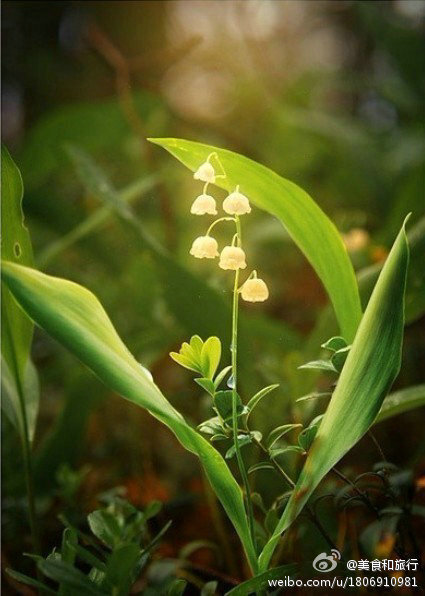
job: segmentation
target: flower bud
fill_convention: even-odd
[[[241,215],[250,213],[251,209],[248,198],[237,190],[228,195],[223,204],[223,208],[225,212],[231,215]]]
[[[244,300],[250,302],[261,302],[266,300],[269,296],[269,292],[266,283],[262,279],[256,278],[248,279],[243,285],[241,289],[241,295]]]
[[[204,181],[202,182],[215,183],[215,171],[213,166],[209,162],[205,162],[200,165],[196,172],[194,174],[194,179]]]
[[[219,255],[218,250],[218,244],[216,240],[212,237],[208,236],[202,236],[195,239],[190,250],[190,254],[196,258],[214,258]]]
[[[191,213],[197,215],[202,215],[206,214],[217,215],[216,204],[215,199],[211,196],[207,194],[201,194],[196,198],[191,207]]]
[[[269,296],[269,292],[268,288],[263,280],[255,278],[253,279],[248,279],[243,285],[241,291],[242,298],[248,302],[264,302]]]
[[[230,270],[245,269],[247,265],[246,264],[246,260],[245,252],[241,248],[233,246],[225,246],[220,255],[219,265],[222,269],[226,270]]]

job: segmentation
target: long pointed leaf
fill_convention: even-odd
[[[28,433],[28,438],[32,441],[38,409],[38,379],[29,357],[33,331],[33,323],[17,305],[7,288],[2,283],[1,294],[1,324],[2,355],[5,364],[4,369],[5,376],[2,380],[3,396],[2,404],[6,413],[20,434]],[[29,232],[24,223],[22,208],[23,184],[19,170],[5,147],[1,148],[2,162],[1,166],[2,174],[1,186],[2,194],[1,218],[2,236],[2,254],[4,259],[25,265],[32,265],[33,255]]]
[[[349,342],[353,339],[361,317],[361,308],[356,279],[353,268],[339,233],[332,222],[306,192],[295,184],[279,176],[269,169],[243,156],[230,151],[198,143],[180,139],[148,139],[163,147],[190,169],[194,171],[214,152],[218,155],[226,173],[226,179],[216,178],[216,184],[230,192],[239,184],[243,193],[259,207],[278,217],[296,243],[314,268],[326,289],[333,304],[342,334]]]
[[[404,319],[404,300],[408,262],[408,246],[404,226],[403,226],[388,257],[374,290],[362,320],[333,395],[313,443],[292,495],[271,538],[264,548],[260,558],[260,571],[266,569],[282,532],[286,530],[298,515],[319,483],[326,474],[364,434],[373,422],[391,385],[399,371],[400,366]]]
[[[406,388],[393,393],[386,397],[378,414],[373,424],[375,424],[394,416],[411,410],[420,407],[425,406],[425,384],[423,384]]]
[[[117,334],[105,311],[95,296],[85,288],[69,281],[49,276],[35,270],[10,263],[4,263],[2,270],[3,279],[28,315],[40,326],[72,352],[98,376],[106,385],[127,399],[144,408],[170,428],[185,448],[198,456],[215,491],[240,537],[253,570],[256,566],[256,559],[248,528],[241,490],[218,451],[191,427],[166,399],[141,366],[132,356]]]

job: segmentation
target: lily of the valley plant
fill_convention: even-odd
[[[194,178],[205,184],[190,208],[195,216],[218,216],[192,244],[189,254],[198,259],[216,260],[220,269],[233,273],[233,293],[231,315],[231,346],[231,365],[220,368],[222,346],[218,337],[202,338],[194,334],[172,358],[196,374],[195,382],[211,397],[212,416],[194,429],[162,394],[149,373],[128,351],[96,297],[86,289],[69,281],[49,276],[29,267],[30,262],[9,250],[2,270],[5,286],[28,316],[76,355],[112,390],[147,410],[170,429],[187,450],[198,456],[211,485],[240,538],[252,573],[256,576],[270,569],[273,554],[282,534],[292,524],[304,507],[309,511],[309,499],[323,478],[377,421],[404,410],[398,402],[384,400],[399,370],[404,324],[404,299],[408,261],[408,245],[403,225],[383,268],[364,313],[361,308],[356,277],[340,235],[333,224],[305,191],[263,166],[230,151],[179,139],[154,139],[155,143],[165,148],[194,173]],[[238,369],[238,298],[251,303],[267,301],[269,291],[243,243],[242,224],[251,211],[251,205],[256,205],[279,219],[319,276],[329,296],[341,333],[322,345],[330,358],[307,363],[305,367],[320,369],[336,376],[330,401],[321,415],[295,423],[282,419],[264,439],[260,430],[253,428],[252,412],[277,385],[267,386],[250,396],[241,396]],[[254,510],[250,479],[258,469],[267,469],[280,475],[284,496],[276,509],[275,524],[265,529],[261,511]],[[292,478],[285,467],[287,453],[295,454],[303,464],[299,477]],[[244,459],[244,446],[249,444],[259,451],[260,461],[248,470]],[[230,226],[229,241],[221,247],[213,235],[217,225]],[[214,184],[228,193],[220,207],[209,188]],[[173,258],[158,250],[158,263],[166,268]],[[238,462],[237,477],[233,476],[228,463],[234,456]],[[24,396],[10,405],[18,411],[25,410]]]

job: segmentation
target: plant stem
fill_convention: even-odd
[[[236,268],[233,293],[232,316],[231,359],[233,384],[232,391],[232,424],[234,443],[237,461],[245,491],[249,527],[252,541],[254,546],[254,550],[256,550],[256,542],[255,537],[253,508],[248,477],[244,462],[242,457],[238,439],[237,391],[237,352],[238,330],[238,309],[239,295],[238,291],[239,283],[239,269]],[[239,246],[241,243],[241,228],[238,216],[235,216],[235,220]]]
[[[40,554],[41,550],[36,521],[35,502],[33,484],[32,462],[31,449],[24,391],[19,372],[16,355],[17,354],[13,353],[16,380],[22,419],[22,427],[20,435],[21,440],[24,469],[25,482],[27,495],[28,507],[28,516],[33,548],[35,554]],[[40,580],[40,573],[37,566],[37,576]]]

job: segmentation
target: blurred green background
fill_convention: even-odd
[[[205,233],[205,219],[189,215],[190,204],[201,189],[188,172],[158,148],[147,143],[146,137],[182,137],[236,150],[268,166],[306,189],[336,224],[344,237],[356,269],[365,278],[381,265],[407,212],[414,212],[408,227],[416,230],[402,371],[395,385],[401,387],[424,382],[423,352],[425,287],[423,268],[424,232],[425,91],[424,2],[407,0],[375,2],[289,1],[178,1],[168,2],[3,2],[3,73],[2,106],[3,138],[22,172],[25,188],[24,209],[39,269],[84,284],[99,297],[128,347],[151,372],[168,399],[195,424],[208,415],[209,405],[187,374],[167,356],[196,331],[204,338],[215,330],[226,340],[226,324],[210,304],[203,304],[203,319],[195,324],[192,316],[198,297],[189,287],[180,287],[178,269],[162,270],[153,250],[112,213],[105,212],[101,191],[109,182],[131,204],[147,231],[183,265],[216,290],[220,298],[230,301],[231,279],[213,264],[195,261],[188,255],[193,238]],[[203,483],[196,461],[178,446],[169,432],[139,409],[109,394],[95,378],[45,334],[37,330],[32,353],[41,381],[41,409],[35,444],[38,505],[45,545],[54,544],[60,525],[55,516],[66,500],[63,477],[71,467],[85,472],[68,505],[88,511],[96,506],[96,494],[119,485],[126,487],[129,500],[141,506],[154,497],[167,503],[167,515],[176,521],[164,551],[172,554],[189,539],[214,538]],[[243,305],[244,370],[243,395],[245,400],[263,385],[278,381],[282,386],[257,419],[261,429],[303,416],[294,400],[327,381],[297,370],[297,366],[320,353],[320,343],[336,331],[321,284],[277,220],[256,210],[245,224],[244,244],[270,288],[270,299],[262,305]],[[3,450],[5,562],[14,562],[28,546],[18,440],[4,419]],[[389,460],[424,474],[423,410],[381,423],[375,431]],[[102,179],[98,190],[87,185],[70,156],[70,147],[85,151],[93,160]],[[345,463],[360,472],[371,467],[377,456],[370,441],[363,439]]]

